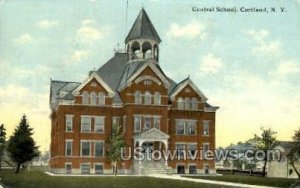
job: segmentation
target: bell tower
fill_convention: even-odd
[[[131,29],[125,40],[126,48],[128,56],[129,61],[137,59],[153,59],[157,61],[158,63],[159,55],[159,44],[161,40],[156,31],[144,8],[142,8]]]

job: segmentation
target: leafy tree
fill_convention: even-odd
[[[38,151],[38,147],[32,137],[33,133],[33,129],[29,126],[27,119],[25,115],[23,115],[19,125],[14,131],[13,135],[10,138],[8,142],[7,150],[9,153],[11,160],[16,163],[16,168],[15,173],[18,173],[20,169],[20,166],[26,162],[30,161],[34,158],[40,155],[40,152]]]
[[[6,144],[6,130],[4,124],[1,124],[0,127],[0,170],[2,167],[2,162],[4,155],[5,148]]]
[[[109,149],[108,150],[108,158],[113,164],[113,172],[116,177],[117,173],[118,167],[117,168],[118,162],[122,160],[121,155],[121,150],[125,145],[125,144],[122,133],[121,127],[118,125],[114,124],[113,126],[112,133],[111,137],[108,140]]]
[[[278,141],[276,139],[276,134],[278,134],[271,129],[264,129],[262,126],[261,131],[261,135],[257,135],[255,134],[253,139],[252,140],[256,148],[256,149],[261,150],[265,153],[263,160],[264,161],[263,172],[262,171],[264,177],[266,174],[266,167],[269,156],[267,156],[268,150],[271,150],[278,145]]]
[[[300,127],[297,131],[296,129],[294,136],[292,137],[294,142],[293,141],[293,145],[290,151],[287,156],[289,161],[289,162],[293,168],[297,175],[300,180],[300,169],[297,169],[295,164],[298,163],[300,163]]]
[[[231,164],[229,160],[227,159],[225,159],[223,163],[223,167],[226,168],[230,168],[231,166]]]

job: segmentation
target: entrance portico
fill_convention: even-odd
[[[134,139],[134,146],[142,147],[144,143],[148,143],[150,142],[154,143],[155,142],[159,142],[164,144],[164,149],[166,153],[168,149],[168,140],[170,136],[167,134],[163,132],[158,129],[153,127],[153,128],[150,129],[138,134],[133,137]],[[167,159],[165,159],[165,168],[167,168],[168,164]],[[139,162],[139,166],[141,167],[142,163],[141,159]],[[159,148],[160,150],[162,149],[161,144]],[[162,156],[163,158],[163,155]]]

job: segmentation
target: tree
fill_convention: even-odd
[[[293,168],[297,175],[300,180],[300,169],[297,169],[295,164],[298,163],[300,163],[300,127],[297,131],[296,129],[294,136],[292,138],[294,142],[293,143],[289,153],[288,153],[287,157],[289,161],[289,162]]]
[[[0,170],[2,167],[2,162],[4,155],[5,148],[6,144],[6,130],[4,124],[1,124],[0,127]]]
[[[252,140],[256,148],[256,149],[261,150],[264,152],[263,161],[264,161],[263,172],[262,171],[264,178],[266,174],[266,167],[269,156],[267,156],[268,152],[268,150],[271,150],[278,145],[278,141],[276,139],[276,134],[278,134],[271,129],[264,129],[262,126],[261,131],[261,135],[257,135],[255,134],[253,139]]]
[[[18,173],[20,169],[20,166],[26,162],[30,161],[34,158],[40,155],[40,152],[38,151],[38,147],[32,137],[33,133],[33,129],[29,126],[27,119],[25,115],[24,114],[20,122],[19,126],[15,129],[13,134],[8,141],[7,150],[9,153],[10,157],[15,164],[16,162],[16,168],[15,173]]]
[[[122,133],[121,128],[119,125],[113,124],[112,134],[108,141],[109,149],[107,153],[108,153],[108,158],[113,164],[113,172],[116,177],[117,173],[118,167],[117,169],[118,162],[122,160],[121,155],[121,150],[125,145],[125,144]]]

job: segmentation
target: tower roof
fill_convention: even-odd
[[[158,41],[156,42],[161,42],[161,40],[156,31],[144,8],[142,8],[131,29],[125,40],[126,44],[129,40],[141,38],[144,39],[152,39]]]

